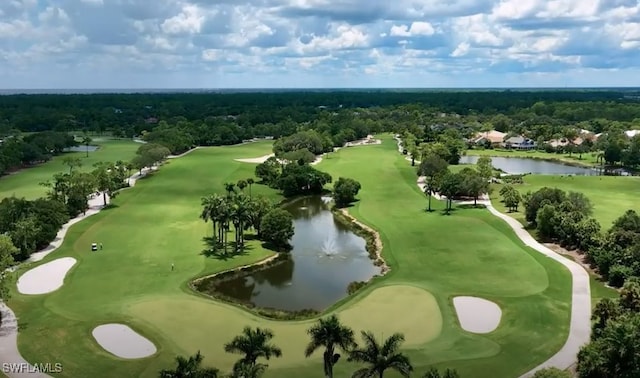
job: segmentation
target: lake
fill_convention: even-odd
[[[599,175],[599,170],[583,167],[577,167],[563,164],[556,162],[528,158],[514,157],[491,157],[493,166],[498,169],[510,174],[526,174],[524,173],[551,175]],[[480,156],[466,155],[461,157],[460,164],[475,164]]]
[[[364,239],[351,232],[347,226],[336,221],[328,206],[329,198],[316,196],[297,199],[283,207],[293,215],[295,232],[291,242],[293,248],[290,253],[291,258],[278,264],[245,276],[216,283],[214,291],[231,298],[260,307],[291,311],[310,309],[321,311],[348,295],[347,288],[352,281],[366,281],[381,272],[380,267],[375,266],[365,248],[366,243]]]
[[[95,151],[100,147],[91,145],[87,146],[81,145],[83,146],[80,146],[68,147],[63,150],[66,152],[88,152],[86,151],[93,152]]]

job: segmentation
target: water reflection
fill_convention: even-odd
[[[220,283],[214,288],[217,292],[241,301],[250,302],[259,307],[267,307],[293,311],[305,309],[322,310],[346,296],[348,284],[354,281],[364,281],[381,272],[379,267],[374,266],[365,248],[366,243],[364,239],[352,233],[347,226],[335,220],[327,205],[328,200],[320,197],[305,197],[285,205],[285,209],[291,212],[294,217],[295,233],[291,241],[292,247],[290,259],[249,275]]]

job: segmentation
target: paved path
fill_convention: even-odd
[[[484,206],[494,215],[502,219],[509,225],[524,244],[565,266],[570,272],[572,276],[572,296],[570,326],[568,337],[563,347],[549,359],[521,376],[520,378],[530,378],[539,370],[550,367],[554,367],[564,370],[569,368],[576,363],[579,350],[582,346],[590,341],[591,327],[591,302],[589,274],[581,265],[560,255],[536,241],[529,233],[520,222],[506,214],[500,212],[494,208],[488,196],[484,195],[477,203]],[[419,177],[417,183],[419,188],[424,192],[424,177]],[[474,200],[469,201],[453,201],[458,204],[473,204]],[[444,199],[435,193],[434,198],[439,199]]]
[[[0,301],[0,312],[2,315],[2,322],[0,326],[0,372],[11,378],[44,378],[50,376],[37,371],[36,367],[30,364],[23,358],[19,352],[17,344],[18,328],[18,320],[13,312],[5,303]],[[58,232],[55,239],[44,249],[31,255],[25,263],[31,263],[40,261],[48,255],[58,249],[62,244],[69,228],[75,224],[97,213],[104,208],[104,199],[101,193],[100,195],[95,195],[88,200],[89,208],[86,213],[82,214],[66,223]],[[138,179],[145,175],[151,170],[157,169],[157,166],[152,168],[145,168],[129,178],[129,184],[132,188]],[[7,269],[10,271],[15,271],[19,265]],[[108,205],[110,199],[107,194],[106,199]]]

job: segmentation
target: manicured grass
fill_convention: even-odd
[[[543,187],[556,187],[566,191],[574,191],[584,193],[590,200],[593,205],[593,215],[605,230],[609,229],[614,221],[629,209],[640,211],[640,203],[638,196],[640,185],[640,177],[622,176],[567,176],[545,175],[528,175],[524,177],[524,184],[513,186],[523,194],[529,191],[534,192]],[[499,192],[501,185],[495,185],[491,196],[494,206],[504,212],[506,210],[501,202]],[[520,208],[518,213],[509,214],[524,222],[524,209]]]
[[[574,191],[584,193],[590,200],[593,206],[593,215],[601,225],[603,232],[607,231],[615,220],[629,209],[640,211],[640,203],[637,198],[638,189],[640,185],[640,177],[610,176],[569,176],[539,175],[526,175],[524,179],[524,184],[512,185],[523,194],[529,191],[534,192],[543,187],[559,188],[566,191]],[[594,305],[602,298],[614,298],[619,295],[616,291],[605,286],[603,282],[591,273],[591,292]],[[492,204],[503,213],[509,213],[501,200],[499,193],[502,185],[493,183],[493,191],[491,195]],[[524,207],[521,205],[518,212],[508,214],[526,225]],[[529,232],[535,235],[535,229]]]
[[[573,165],[594,166],[598,166],[599,164],[597,158],[599,152],[582,153],[582,155],[574,153],[570,154],[566,153],[549,153],[542,151],[511,150],[501,149],[470,149],[465,151],[467,155],[487,156],[498,157],[520,157],[537,159],[562,161]]]
[[[64,376],[136,376],[155,377],[160,369],[172,366],[175,354],[191,354],[201,349],[206,363],[228,371],[236,356],[223,353],[223,344],[239,333],[244,325],[269,327],[275,331],[275,342],[284,349],[283,359],[272,360],[266,377],[322,377],[321,352],[306,360],[302,352],[308,340],[305,331],[311,321],[279,322],[262,319],[244,310],[193,294],[186,285],[193,277],[256,261],[272,254],[257,243],[251,244],[247,254],[224,261],[201,256],[201,237],[210,232],[210,225],[198,220],[200,196],[222,190],[222,183],[252,176],[255,165],[236,162],[232,159],[261,156],[271,151],[268,143],[201,149],[168,164],[116,198],[116,206],[72,227],[62,248],[43,262],[68,255],[79,260],[58,292],[34,297],[14,293],[10,304],[20,318],[19,348],[29,361],[59,361],[64,363]],[[523,245],[506,224],[483,209],[456,209],[451,216],[425,212],[426,198],[417,188],[415,170],[397,151],[394,141],[387,135],[382,145],[345,148],[325,158],[318,168],[335,176],[353,177],[363,183],[359,201],[349,212],[379,231],[384,244],[383,255],[393,270],[386,276],[331,309],[356,330],[367,329],[387,338],[392,332],[403,332],[407,339],[405,347],[419,375],[431,364],[458,369],[463,376],[477,376],[478,371],[491,371],[491,377],[514,377],[545,360],[563,345],[569,329],[570,274],[562,266]],[[95,343],[90,334],[94,327],[105,322],[126,322],[158,345],[158,354],[140,361],[125,361],[112,357]],[[460,329],[451,300],[457,295],[475,295],[497,302],[503,309],[502,323],[494,333],[475,336]],[[346,376],[358,367],[342,360],[336,367],[336,377]],[[95,241],[105,243],[103,252],[89,253],[89,244]],[[277,197],[273,190],[254,184],[253,192]],[[442,210],[444,204],[434,201],[435,207]],[[176,271],[170,272],[170,263],[175,263]]]
[[[47,188],[38,184],[52,179],[53,175],[60,172],[68,172],[68,167],[63,164],[63,160],[67,157],[79,158],[82,162],[81,170],[88,171],[94,169],[93,164],[100,162],[114,162],[118,160],[128,161],[134,156],[136,150],[141,145],[130,140],[106,139],[97,139],[92,144],[101,147],[95,151],[89,151],[89,156],[86,158],[86,152],[71,152],[62,154],[43,164],[21,170],[10,175],[6,176],[0,178],[0,200],[4,198],[13,196],[34,199],[45,195]]]

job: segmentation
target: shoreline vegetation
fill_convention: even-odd
[[[464,151],[467,156],[482,156],[506,158],[522,158],[545,161],[569,166],[586,168],[601,169],[602,165],[593,163],[586,159],[576,160],[564,157],[564,154],[559,154],[536,151],[531,152],[527,151],[505,150],[487,150],[469,149]],[[533,154],[562,155],[561,157],[533,155]],[[614,167],[617,168],[624,168],[622,167]],[[484,151],[490,151],[487,153]]]
[[[199,277],[191,280],[188,285],[191,290],[210,299],[217,300],[237,306],[257,315],[276,320],[304,320],[316,317],[332,307],[322,310],[306,309],[293,311],[257,306],[248,301],[244,301],[222,294],[215,289],[219,283],[244,277],[282,263],[291,258],[291,252],[275,252],[275,254],[252,264],[248,264]],[[354,295],[361,289],[372,283],[375,278],[382,277],[391,270],[382,256],[383,245],[378,232],[364,224],[348,213],[347,209],[332,207],[331,211],[335,220],[346,226],[355,234],[363,238],[366,243],[365,247],[373,264],[381,269],[380,273],[373,276],[367,281],[352,281],[346,289],[347,295],[342,301]],[[282,206],[309,196],[301,196],[281,201],[278,206]]]

